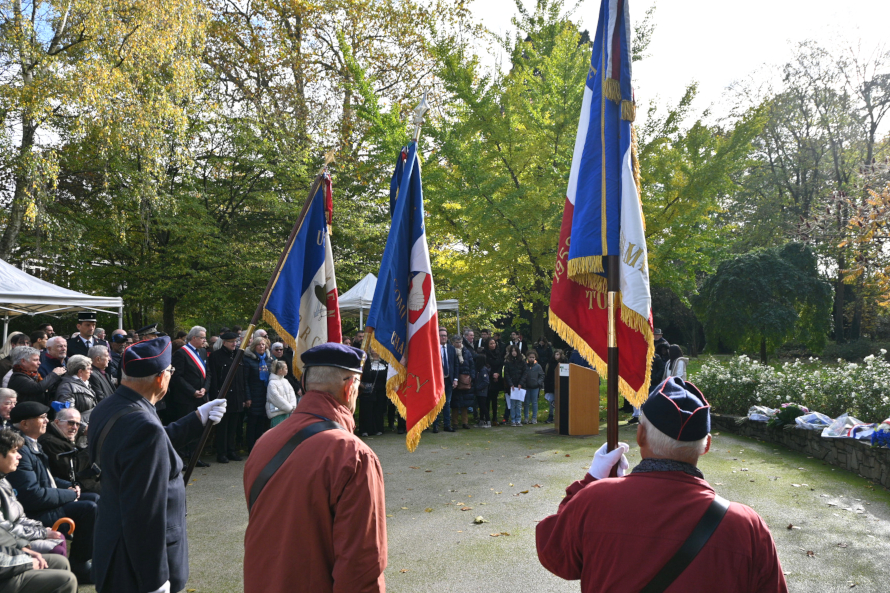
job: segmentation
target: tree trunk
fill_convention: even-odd
[[[174,297],[164,296],[163,299],[163,329],[167,334],[173,336],[175,329],[175,308],[179,298]]]
[[[533,305],[532,317],[531,336],[526,336],[529,342],[536,340],[543,336],[545,331],[545,318],[547,314],[547,306],[544,304],[536,301]]]
[[[27,173],[28,169],[25,162],[30,155],[33,149],[36,130],[36,124],[29,118],[23,115],[22,120],[23,133],[15,173],[15,186],[13,198],[10,208],[8,221],[0,242],[0,259],[8,261],[12,253],[18,244],[18,239],[27,209],[28,193],[28,187],[32,182]]]
[[[760,358],[762,364],[766,364],[768,359],[767,352],[767,346],[766,339],[762,337],[760,347]]]
[[[857,290],[855,294],[855,301],[853,317],[852,317],[850,329],[850,341],[857,341],[861,336],[861,328],[863,312],[863,299],[861,290]]]
[[[835,290],[835,339],[836,343],[840,344],[845,342],[844,327],[845,285],[843,279],[843,271],[845,268],[845,259],[842,254],[837,261],[838,269]]]

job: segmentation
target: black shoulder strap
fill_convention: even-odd
[[[297,432],[279,451],[267,464],[260,473],[252,485],[250,491],[248,506],[249,513],[261,492],[270,479],[280,468],[298,446],[305,440],[321,432],[336,429],[346,430],[335,421],[325,420],[310,425]]]
[[[93,462],[102,467],[101,453],[104,442],[107,436],[114,425],[122,416],[138,411],[138,406],[127,406],[117,411],[107,422],[98,436],[94,450]]]
[[[682,573],[696,557],[718,527],[728,509],[730,502],[716,494],[714,499],[688,538],[674,555],[646,586],[642,589],[640,593],[660,593],[666,590]]]

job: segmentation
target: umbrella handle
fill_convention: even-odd
[[[59,531],[59,528],[63,525],[69,525],[69,529],[68,534],[73,536],[75,529],[75,524],[73,520],[66,517],[64,517],[57,520],[54,524],[52,528],[53,531]]]

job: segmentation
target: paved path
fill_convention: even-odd
[[[536,522],[556,509],[568,483],[583,476],[594,451],[605,437],[573,438],[536,433],[549,425],[495,428],[424,435],[417,453],[406,453],[403,438],[391,433],[366,439],[379,455],[385,473],[390,561],[385,575],[390,593],[446,593],[535,591],[542,593],[579,591],[579,583],[560,580],[541,567],[535,554],[534,533]],[[890,576],[890,493],[849,473],[773,446],[724,433],[715,435],[713,450],[700,461],[704,474],[723,496],[752,506],[771,527],[791,592],[810,592],[859,591],[886,591]],[[188,489],[191,578],[187,589],[201,593],[241,592],[243,534],[247,519],[241,481],[243,463],[215,464],[211,468],[196,470],[197,481]],[[621,428],[621,439],[633,444],[633,428]],[[631,466],[640,460],[635,445],[630,455]],[[473,526],[472,522],[478,514],[490,522]],[[616,509],[616,513],[632,513],[633,509]],[[640,550],[640,563],[645,562],[645,551]]]

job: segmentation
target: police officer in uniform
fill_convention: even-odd
[[[97,321],[95,313],[87,311],[78,313],[77,331],[81,334],[75,337],[70,338],[67,342],[67,356],[70,357],[78,354],[88,356],[89,349],[93,346],[100,345],[108,346],[107,341],[98,339],[94,335]]]
[[[90,458],[102,468],[102,494],[96,526],[92,573],[97,592],[168,593],[183,590],[188,578],[188,550],[185,520],[185,487],[181,474],[183,465],[175,449],[200,436],[203,426],[209,421],[217,424],[225,412],[226,400],[216,400],[203,404],[193,413],[164,427],[158,417],[155,406],[165,395],[173,372],[170,340],[167,336],[135,343],[123,353],[121,386],[93,410],[90,427]]]

